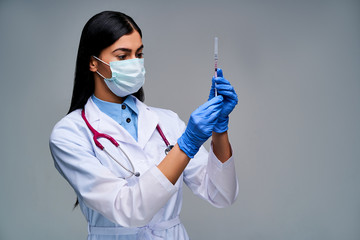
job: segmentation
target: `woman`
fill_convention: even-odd
[[[229,115],[237,103],[236,93],[228,81],[222,77],[222,70],[217,71],[218,77],[214,78],[208,101],[192,113],[187,126],[171,111],[147,106],[143,103],[144,95],[142,87],[144,83],[143,48],[141,30],[130,16],[118,12],[107,11],[98,14],[91,18],[84,27],[81,38],[78,53],[73,94],[69,113],[54,128],[50,138],[50,149],[57,169],[75,190],[82,211],[88,223],[88,239],[189,239],[179,217],[182,201],[182,183],[185,182],[194,193],[217,207],[224,207],[233,203],[237,195],[238,188],[233,158],[227,134]],[[120,144],[121,149],[114,146],[112,142],[105,138],[97,139],[104,149],[95,142],[93,130],[110,135]],[[209,154],[201,145],[212,135],[212,145]],[[215,83],[219,95],[215,96]],[[167,147],[168,142],[176,145]]]

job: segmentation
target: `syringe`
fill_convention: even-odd
[[[218,57],[218,39],[216,36],[214,39],[214,60],[215,68],[215,72],[214,76],[217,77],[217,73]],[[215,96],[217,96],[217,92],[216,85],[215,83]]]

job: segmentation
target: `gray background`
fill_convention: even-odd
[[[207,99],[213,67],[213,37],[219,36],[219,64],[239,94],[239,104],[231,116],[230,137],[235,154],[240,186],[239,197],[234,205],[225,209],[216,209],[185,190],[183,211],[181,217],[192,239],[296,240],[313,239],[360,239],[360,105],[360,2],[347,0],[331,1],[282,1],[278,0],[232,1],[118,1],[42,1],[0,0],[0,100],[1,104],[0,231],[0,240],[21,239],[86,239],[86,223],[79,209],[71,210],[76,195],[55,169],[48,148],[48,138],[54,124],[66,114],[70,102],[76,54],[82,28],[90,17],[103,10],[119,10],[131,15],[143,30],[147,76],[145,87],[147,104],[174,110],[186,121],[193,110]]]

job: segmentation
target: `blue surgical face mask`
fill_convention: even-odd
[[[103,61],[95,56],[92,56],[96,59],[109,66],[111,70],[112,74],[112,78],[106,78],[101,74],[97,71],[96,71],[104,80],[106,84],[112,92],[116,95],[120,97],[124,97],[134,93],[138,91],[144,84],[145,80],[145,76],[144,59],[135,58],[133,59],[118,61],[114,61],[109,64]]]

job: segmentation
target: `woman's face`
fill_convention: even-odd
[[[140,35],[137,31],[133,31],[133,32],[127,35],[122,36],[115,42],[110,46],[102,50],[99,55],[98,58],[107,63],[115,61],[119,61],[131,59],[136,58],[143,58],[143,47],[142,40]],[[111,78],[112,74],[109,66],[99,61],[92,57],[90,61],[90,71],[94,72],[95,86],[95,96],[105,101],[109,101],[109,99],[116,100],[118,97],[111,92],[106,85],[103,79],[95,72],[97,71],[101,73],[105,78]]]

